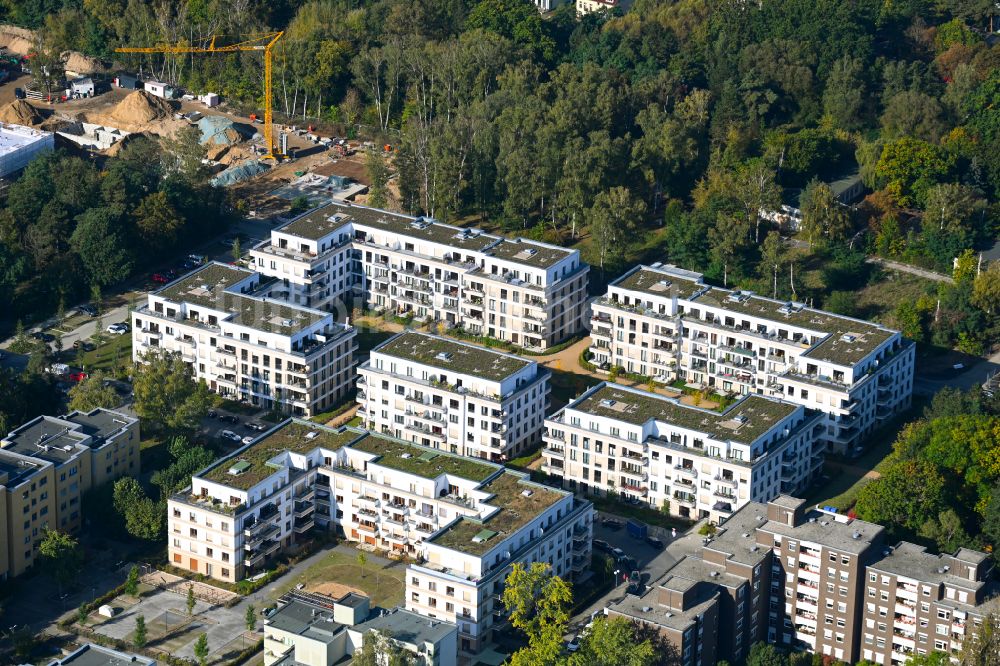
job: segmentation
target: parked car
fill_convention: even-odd
[[[53,335],[42,331],[41,331],[31,333],[30,337],[34,339],[48,343],[55,339]]]
[[[97,308],[89,304],[85,304],[78,308],[81,313],[88,315],[92,317],[96,317],[98,313]]]
[[[108,326],[106,330],[109,333],[115,335],[123,335],[129,331],[129,325],[125,323],[116,323]]]
[[[68,374],[69,379],[74,382],[81,382],[86,379],[90,376],[86,373],[81,371],[79,372],[73,372]]]
[[[598,539],[594,539],[592,543],[594,549],[607,553],[611,553],[611,547],[609,543],[603,540]]]
[[[210,410],[206,413],[208,417],[213,419],[218,418],[218,414],[219,413],[214,410]]]
[[[602,526],[609,529],[614,530],[618,530],[624,527],[624,522],[620,520],[612,518],[604,518],[601,522]]]
[[[26,93],[22,88],[18,87],[14,89],[14,94],[16,99],[22,100],[26,99]]]
[[[578,651],[580,647],[580,635],[576,635],[569,641],[567,641],[565,647],[567,652],[574,653]]]
[[[151,275],[151,279],[154,283],[161,284],[168,284],[171,280],[167,275],[159,273],[155,273]]]
[[[244,445],[249,444],[251,444],[255,439],[256,438],[252,435],[248,435],[243,437],[241,441]]]
[[[228,414],[223,414],[219,417],[222,421],[237,425],[240,423],[238,418],[236,416]]]
[[[230,430],[224,430],[220,432],[219,437],[230,441],[234,443],[240,443],[242,438],[234,432]]]
[[[76,349],[80,349],[86,352],[92,351],[97,347],[92,343],[87,341],[81,340],[75,340],[72,346]]]
[[[625,557],[626,555],[622,549],[616,547],[612,547],[608,552],[617,560]]]
[[[246,423],[246,427],[253,431],[260,432],[267,430],[267,426],[261,423],[257,422],[251,422],[247,424]]]
[[[658,550],[662,550],[664,547],[664,543],[659,539],[655,537],[647,537],[645,541],[650,546]]]

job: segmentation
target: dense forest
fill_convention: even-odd
[[[276,52],[275,105],[286,117],[327,121],[350,133],[393,143],[398,198],[389,205],[451,221],[475,221],[562,244],[580,243],[587,259],[598,266],[595,288],[637,259],[664,260],[705,272],[710,279],[784,298],[795,298],[853,314],[849,291],[879,276],[865,265],[863,254],[875,254],[951,274],[957,257],[966,268],[995,237],[1000,189],[1000,46],[989,40],[994,8],[988,0],[638,0],[626,14],[603,13],[578,19],[570,3],[543,17],[527,0],[370,1],[220,0],[150,3],[133,0],[7,0],[5,21],[38,29],[40,53],[73,49],[112,59],[115,46],[175,42],[207,43],[211,36],[286,30]],[[980,279],[975,271],[893,314],[893,322],[918,338],[977,352],[992,340],[995,280]],[[259,104],[261,68],[250,53],[216,57],[129,55],[119,63],[176,81],[194,90],[216,90],[237,104]],[[799,236],[809,251],[790,251],[756,213],[795,200],[804,213]],[[827,181],[857,171],[870,193],[858,207],[839,206]],[[823,267],[821,284],[796,283],[795,272],[809,263]]]

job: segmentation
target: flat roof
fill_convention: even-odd
[[[750,444],[767,433],[781,421],[801,409],[798,405],[754,394],[745,396],[722,412],[681,404],[678,400],[604,381],[567,405],[567,409],[621,421],[635,425],[642,425],[652,419],[703,433],[715,439]]]
[[[380,434],[358,431],[367,435],[349,445],[354,449],[379,456],[373,463],[428,479],[435,479],[445,474],[480,483],[503,469],[501,465],[465,457],[393,438]]]
[[[152,293],[174,302],[190,304],[228,313],[227,321],[258,330],[289,335],[321,321],[331,315],[324,312],[259,295],[245,294],[229,291],[233,286],[257,274],[253,271],[216,262],[211,262],[200,267]],[[257,291],[261,291],[274,281],[268,281],[257,286]]]
[[[495,351],[486,348],[460,342],[434,335],[408,330],[393,337],[371,351],[419,363],[443,370],[480,377],[492,381],[501,381],[530,365],[531,362],[513,355]]]
[[[768,510],[766,504],[750,501],[734,513],[721,525],[719,530],[704,549],[725,554],[729,559],[737,563],[750,566],[757,564],[767,557],[768,550],[757,543],[755,531],[767,523]]]
[[[687,272],[643,266],[639,266],[608,285],[657,296],[665,297],[676,296],[682,299],[690,299],[698,292],[708,288],[701,280],[699,273],[697,278],[682,274]]]
[[[518,238],[514,239],[506,239],[501,243],[490,248],[487,254],[498,259],[540,268],[547,268],[572,255],[574,251],[566,248],[524,239]]]
[[[641,596],[627,594],[619,601],[608,605],[608,610],[655,625],[679,632],[684,630],[697,620],[696,618],[717,603],[720,593],[717,586],[708,580],[694,580],[685,578],[671,569],[664,574],[657,582],[648,586]],[[673,609],[659,603],[660,587],[677,590],[695,588],[692,602],[687,609]]]
[[[953,555],[929,553],[926,547],[908,542],[900,542],[888,554],[869,566],[875,570],[931,584],[949,583],[970,590],[977,590],[985,585],[987,581],[974,581],[958,575],[952,561]],[[969,551],[985,557],[985,553]]]
[[[693,303],[716,307],[731,312],[762,318],[780,324],[786,324],[821,333],[827,333],[826,337],[803,352],[802,356],[842,365],[851,365],[862,360],[879,346],[898,333],[879,324],[850,318],[803,306],[788,307],[789,303],[742,292],[713,288],[693,299]]]
[[[319,448],[337,450],[348,444],[365,436],[364,431],[343,428],[335,429],[311,422],[297,419],[290,419],[280,424],[252,443],[221,459],[195,477],[222,484],[240,490],[247,490],[281,469],[268,462],[285,451],[304,454]],[[238,464],[243,471],[236,475],[230,474],[229,470]]]
[[[48,666],[155,666],[156,660],[130,653],[126,653],[89,643],[83,645],[73,652],[60,659],[50,662]]]
[[[481,555],[518,531],[543,512],[568,495],[565,491],[560,491],[532,482],[526,477],[511,471],[507,471],[479,489],[493,494],[487,503],[499,509],[484,519],[477,519],[464,516],[434,537],[431,542],[437,545],[473,555]]]
[[[393,640],[415,646],[419,646],[425,643],[436,644],[456,630],[456,625],[450,622],[430,618],[402,608],[397,607],[388,611],[377,617],[355,626],[353,630],[365,633],[372,630],[390,633]]]
[[[334,621],[334,614],[332,610],[296,599],[292,599],[272,613],[267,619],[266,626],[328,644],[333,642],[338,634],[344,629],[344,625]]]
[[[0,485],[10,488],[15,486],[42,469],[48,462],[36,459],[29,459],[25,456],[13,454],[0,449]]]
[[[828,548],[856,555],[866,551],[884,530],[882,526],[857,519],[841,522],[828,515],[818,511],[811,511],[804,515],[801,523],[793,527],[777,521],[767,521],[757,529],[791,539],[815,543]]]
[[[46,416],[41,416],[9,433],[0,446],[5,451],[48,461],[58,465],[66,462],[78,455],[87,436],[77,431],[72,424],[57,418]]]
[[[5,123],[0,123],[0,155],[4,155],[15,151],[24,147],[53,137],[53,133],[20,125]]]
[[[471,228],[448,225],[429,218],[419,217],[343,202],[335,201],[288,222],[275,230],[311,240],[320,240],[346,224],[352,223],[450,247],[456,250],[484,253],[495,258],[537,268],[546,268],[574,254],[575,250],[521,238],[510,239]]]

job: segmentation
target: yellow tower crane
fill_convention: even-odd
[[[198,53],[225,53],[243,51],[264,51],[264,139],[267,151],[263,158],[277,160],[284,157],[280,149],[275,146],[273,131],[272,104],[272,48],[283,35],[283,30],[259,35],[249,36],[242,41],[227,45],[220,46],[216,44],[217,37],[213,36],[207,47],[202,47],[183,45],[162,45],[151,47],[122,47],[114,50],[123,53],[154,53],[175,54]]]

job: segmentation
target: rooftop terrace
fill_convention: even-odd
[[[754,395],[746,396],[721,413],[706,409],[681,404],[675,399],[663,397],[655,394],[606,382],[595,387],[567,406],[568,409],[638,425],[642,425],[652,419],[699,432],[718,440],[750,444],[767,433],[784,419],[800,409],[797,405]]]
[[[665,270],[654,269],[650,267],[641,266],[626,274],[610,285],[624,289],[637,291],[656,296],[665,297],[677,296],[682,299],[691,299],[696,293],[708,288],[698,279],[693,279]]]
[[[307,421],[293,419],[280,424],[259,439],[217,462],[196,477],[246,491],[280,469],[268,462],[285,451],[304,454],[319,448],[337,450],[365,436],[365,432],[353,429],[334,429]],[[238,464],[241,471],[238,475],[230,474],[229,470]]]
[[[230,266],[217,262],[209,262],[152,293],[174,302],[183,302],[219,310],[225,309],[219,300],[222,291],[254,275],[254,271]]]
[[[477,556],[481,555],[518,531],[544,511],[566,497],[567,493],[533,483],[517,473],[507,471],[481,488],[495,495],[486,502],[499,509],[483,521],[464,516],[433,538],[433,544]]]
[[[480,483],[503,469],[501,465],[475,460],[372,433],[368,433],[366,437],[352,444],[350,448],[380,456],[374,463],[427,479],[435,479],[445,474]]]
[[[415,331],[406,331],[392,338],[374,349],[373,352],[413,361],[443,370],[479,377],[493,381],[501,381],[528,366],[530,362],[515,356]]]
[[[538,268],[547,268],[555,264],[573,254],[572,250],[552,245],[519,239],[512,239],[492,247],[488,251],[489,255],[499,259]]]

